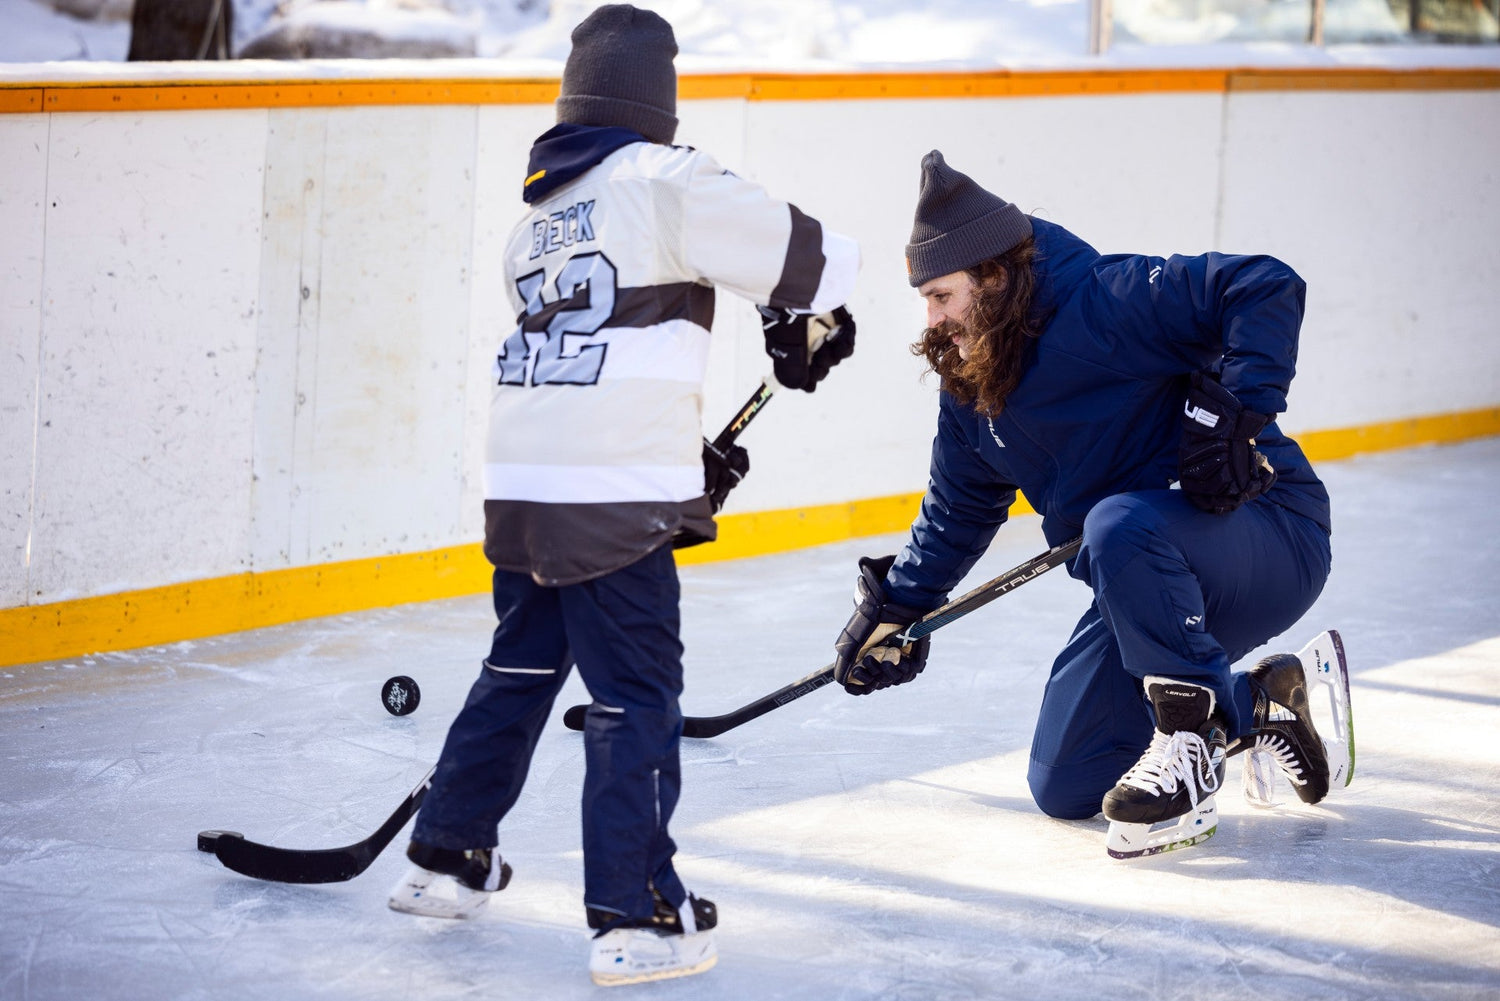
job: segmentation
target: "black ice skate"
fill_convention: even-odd
[[[589,967],[592,980],[601,986],[616,986],[685,976],[702,972],[714,966],[718,958],[712,930],[717,925],[717,913],[714,903],[689,895],[681,908],[674,908],[652,887],[656,911],[651,918],[631,919],[610,912],[589,908],[587,914],[589,927],[596,930],[592,945]]]
[[[502,860],[498,848],[458,850],[440,848],[412,840],[405,853],[414,864],[391,892],[388,903],[392,909],[417,915],[459,919],[471,917],[485,905],[492,893],[504,888],[511,878],[512,868]]]
[[[1244,795],[1253,806],[1268,807],[1275,804],[1275,775],[1284,775],[1304,804],[1319,803],[1331,790],[1346,786],[1353,780],[1354,748],[1349,680],[1339,633],[1330,630],[1313,639],[1298,655],[1280,654],[1265,658],[1249,673],[1255,700],[1252,730],[1236,740],[1229,753],[1247,752],[1244,763]],[[1313,716],[1322,714],[1321,731]],[[1325,709],[1320,694],[1328,701]]]
[[[1114,858],[1132,858],[1192,846],[1210,838],[1216,829],[1217,817],[1214,795],[1221,785],[1226,755],[1226,730],[1216,709],[1214,692],[1200,685],[1159,676],[1144,678],[1146,695],[1155,709],[1156,730],[1148,750],[1103,799],[1103,813],[1110,823],[1106,849]]]

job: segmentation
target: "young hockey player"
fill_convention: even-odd
[[[1035,729],[1028,778],[1037,805],[1055,818],[1088,818],[1102,810],[1111,823],[1108,851],[1122,858],[1201,842],[1215,830],[1214,799],[1230,752],[1252,750],[1247,792],[1269,799],[1267,764],[1287,775],[1305,802],[1315,802],[1353,774],[1346,677],[1336,634],[1325,634],[1304,655],[1267,658],[1249,672],[1230,673],[1233,661],[1295,624],[1322,591],[1330,566],[1329,496],[1300,449],[1272,420],[1286,407],[1303,311],[1304,283],[1287,265],[1266,256],[1104,256],[1059,225],[1029,217],[948,165],[936,150],[924,158],[914,230],[906,252],[911,283],[926,300],[928,328],[914,347],[943,380],[929,486],[906,547],[899,556],[860,560],[855,613],[837,641],[835,679],[854,695],[909,682],[924,668],[929,638],[899,648],[886,640],[943,601],[987,547],[1020,490],[1040,514],[1049,544],[1083,537],[1069,573],[1092,587],[1095,599],[1054,664]],[[1308,681],[1323,682],[1336,720],[1331,763],[1309,712]]]
[[[620,4],[600,7],[575,28],[556,106],[558,125],[536,140],[522,189],[528,208],[505,249],[506,285],[518,320],[496,357],[485,471],[486,555],[494,565],[493,594],[498,623],[489,654],[447,739],[406,853],[415,866],[390,896],[392,908],[427,915],[466,917],[509,881],[511,869],[497,851],[497,826],[518,799],[536,742],[569,669],[575,663],[594,700],[587,713],[583,800],[584,906],[594,938],[589,968],[596,983],[610,985],[699,973],[715,963],[715,905],[688,892],[673,865],[675,845],[667,830],[679,795],[682,669],[674,537],[714,538],[713,510],[744,468],[743,454],[726,458],[703,448],[700,407],[717,285],[761,305],[766,345],[781,384],[808,391],[853,347],[854,327],[845,309],[859,267],[856,244],[690,148],[671,145],[676,129],[675,39],[670,25],[655,13]],[[841,322],[815,352],[808,348],[809,316],[836,311]]]

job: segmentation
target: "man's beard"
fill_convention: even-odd
[[[967,345],[974,344],[974,332],[971,324],[962,320],[949,319],[941,320],[936,326],[925,329],[922,336],[923,343],[940,347],[940,352],[946,359],[950,352],[955,356],[950,360],[950,364],[967,360],[964,356],[968,353],[967,349],[961,349],[957,338]]]

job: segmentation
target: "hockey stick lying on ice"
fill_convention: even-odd
[[[225,867],[244,875],[259,879],[291,883],[329,883],[349,880],[363,872],[388,845],[419,809],[430,783],[432,774],[431,769],[391,815],[369,838],[341,848],[321,849],[285,849],[250,841],[238,832],[223,830],[199,831],[197,845],[200,851],[213,853]],[[711,444],[721,452],[726,451],[780,386],[773,377],[768,376]]]
[[[1082,539],[1077,538],[1047,551],[934,610],[888,641],[892,645],[903,645],[927,635],[1022,585],[1028,581],[1064,563],[1078,552]],[[736,710],[715,717],[684,717],[683,736],[695,738],[712,738],[799,698],[833,681],[834,665],[830,664]],[[574,705],[564,713],[564,724],[570,729],[583,730],[587,705]]]
[[[303,850],[280,848],[247,840],[238,832],[217,830],[201,831],[198,836],[198,850],[215,854],[225,867],[244,875],[259,879],[291,883],[326,883],[346,881],[362,873],[385,848],[418,810],[430,785],[433,770],[429,770],[390,817],[368,838],[341,848]]]

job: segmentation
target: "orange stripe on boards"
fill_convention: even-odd
[[[135,85],[91,84],[46,86],[42,110],[53,112],[72,112],[237,109],[300,107],[548,104],[555,100],[560,84],[550,80],[488,81],[355,81],[330,82],[312,81],[286,81],[267,83],[180,82]]]
[[[1485,90],[1500,88],[1500,69],[1450,69],[1444,68],[1398,69],[1347,68],[1312,70],[1267,68],[1237,70],[1228,75],[1230,91],[1287,91],[1304,90],[1327,91],[1418,91]]]
[[[0,113],[25,113],[42,111],[44,92],[41,88],[34,87],[16,88],[0,87]]]
[[[682,100],[740,99],[754,101],[778,101],[983,98],[1270,91],[1419,91],[1500,89],[1500,69],[1267,68],[1263,69],[1199,69],[834,73],[700,74],[680,77],[679,96]],[[291,107],[547,104],[556,99],[560,83],[554,79],[452,79],[448,80],[288,80],[264,82],[186,81],[127,83],[118,81],[0,84],[0,113],[237,109]]]

